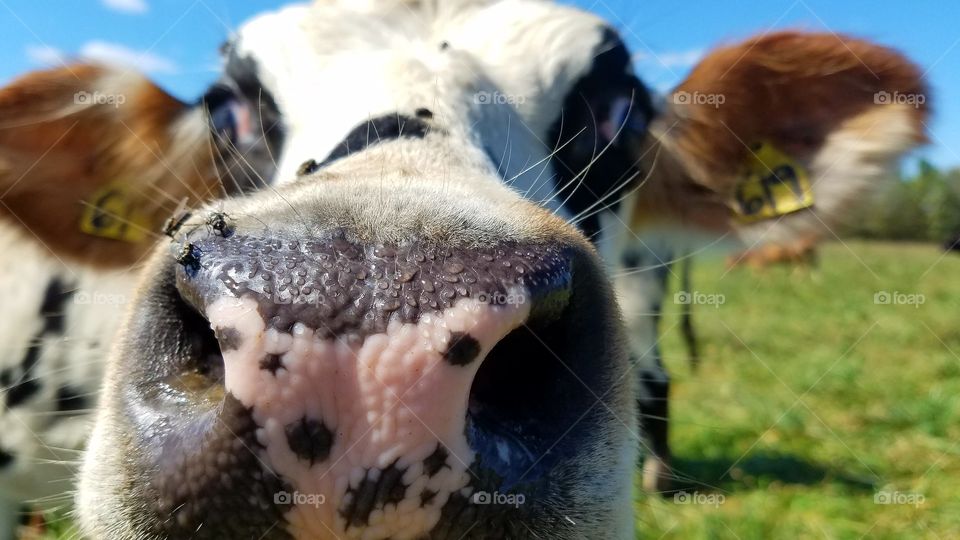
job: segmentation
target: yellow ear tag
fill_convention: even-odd
[[[82,232],[90,235],[133,243],[137,243],[145,240],[150,227],[148,219],[130,205],[131,198],[128,190],[122,183],[114,182],[100,189],[94,193],[90,200],[85,202],[80,221],[80,228]]]
[[[803,166],[769,143],[761,143],[751,154],[743,177],[738,185],[730,205],[741,221],[751,222],[778,217],[812,207],[814,203],[814,196],[808,172]]]

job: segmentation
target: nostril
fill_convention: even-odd
[[[224,396],[224,387],[225,369],[223,351],[233,348],[239,336],[233,335],[229,329],[214,331],[207,320],[189,305],[181,304],[181,329],[185,347],[177,369],[165,380],[171,390],[183,392],[182,397],[196,403],[206,403],[210,405],[218,405]]]
[[[579,425],[596,425],[596,416],[609,415],[609,410],[603,403],[615,379],[609,379],[609,360],[616,352],[598,311],[603,309],[603,294],[597,286],[595,271],[574,256],[571,266],[572,282],[562,296],[557,291],[541,294],[531,308],[531,315],[527,322],[506,335],[488,354],[479,368],[470,390],[468,413],[468,438],[482,465],[494,471],[502,481],[501,488],[548,473],[569,449],[585,443],[583,430],[574,429]]]
[[[194,329],[200,344],[197,348],[199,352],[195,359],[194,371],[208,381],[211,386],[215,385],[222,388],[224,382],[225,370],[223,350],[230,348],[229,342],[234,339],[228,336],[223,336],[211,331],[209,324]]]
[[[518,482],[535,480],[540,474],[546,474],[566,448],[565,444],[576,438],[568,433],[590,409],[590,404],[584,398],[590,395],[574,372],[584,361],[576,358],[564,335],[571,331],[564,316],[545,325],[533,321],[512,331],[491,350],[480,367],[470,390],[467,423],[467,436],[483,467],[494,471],[503,483],[497,488],[507,490]]]
[[[565,395],[577,389],[565,385],[570,377],[560,355],[563,351],[563,345],[558,335],[562,323],[555,322],[547,325],[528,324],[515,329],[496,345],[485,358],[474,380],[469,396],[469,411],[473,419],[487,427],[496,426],[499,431],[508,431],[548,437],[557,429],[555,415]]]
[[[174,412],[184,405],[190,406],[179,410],[184,414],[188,415],[220,406],[225,395],[224,387],[225,369],[223,351],[235,346],[239,336],[227,329],[215,331],[206,318],[182,295],[175,285],[171,271],[170,281],[163,280],[156,288],[155,294],[156,324],[150,329],[154,342],[150,345],[163,351],[162,361],[149,368],[153,374],[146,379],[149,383],[142,391],[152,405],[160,409]]]

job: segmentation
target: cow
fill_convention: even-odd
[[[690,254],[718,244],[750,249],[767,244],[790,244],[834,235],[833,229],[886,180],[896,178],[900,157],[926,141],[929,95],[920,69],[896,51],[861,40],[836,34],[786,31],[765,34],[711,51],[667,98],[651,126],[640,138],[627,141],[646,176],[622,193],[597,218],[604,233],[597,244],[611,270],[627,323],[632,355],[638,361],[641,420],[651,446],[644,483],[650,489],[667,489],[670,477],[667,431],[669,379],[663,369],[656,345],[656,325],[668,280],[672,253]]]
[[[772,35],[714,52],[660,108],[631,68],[629,51],[610,25],[589,13],[539,0],[324,1],[263,14],[243,26],[224,48],[224,75],[196,104],[182,103],[133,72],[81,63],[26,76],[0,91],[0,174],[5,294],[19,296],[4,331],[14,353],[5,369],[1,477],[9,521],[24,499],[54,500],[68,490],[71,464],[89,436],[76,497],[81,526],[90,538],[627,538],[633,535],[631,475],[641,443],[647,450],[645,483],[655,489],[670,477],[667,420],[668,380],[657,355],[655,319],[676,236],[788,237],[833,221],[921,139],[926,110],[876,98],[924,91],[918,69],[891,50],[848,38],[794,33]],[[803,188],[797,207],[769,221],[751,221],[779,203],[742,193],[770,180]],[[765,155],[758,143],[790,156],[791,173],[743,175],[745,164]],[[94,429],[87,431],[88,411],[96,406]],[[625,329],[614,296],[624,304]]]
[[[766,244],[746,250],[740,253],[728,256],[726,264],[727,269],[745,266],[757,271],[779,264],[790,265],[799,268],[807,268],[816,266],[818,262],[817,248],[822,239],[816,236],[809,235],[800,237],[785,245],[777,244]]]

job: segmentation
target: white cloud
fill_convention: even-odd
[[[148,12],[149,7],[145,0],[101,0],[102,4],[106,7],[113,10],[125,13],[134,14],[142,14]]]
[[[669,70],[676,69],[687,69],[693,67],[704,55],[704,49],[693,49],[684,51],[670,51],[657,53],[651,52],[642,52],[638,53],[634,56],[634,60],[647,66],[654,66]]]
[[[27,45],[26,50],[26,56],[32,63],[44,66],[50,66],[63,64],[67,57],[59,49],[46,45]]]
[[[123,45],[101,41],[91,41],[82,46],[79,56],[84,59],[97,61],[107,64],[136,68],[146,73],[155,73],[169,74],[177,72],[177,66],[172,60],[149,52],[136,51]]]

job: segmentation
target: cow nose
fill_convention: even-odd
[[[356,343],[388,331],[390,323],[417,323],[426,315],[446,311],[465,299],[509,312],[535,308],[540,312],[556,310],[570,290],[570,255],[559,245],[507,243],[490,246],[451,247],[413,241],[405,244],[374,244],[351,240],[345,231],[337,230],[320,240],[311,240],[233,236],[226,238],[217,235],[176,246],[178,289],[185,299],[206,316],[219,307],[213,304],[224,298],[241,299],[255,307],[266,329],[288,334],[306,326],[320,339],[340,338]],[[220,341],[230,349],[232,330],[220,329],[227,339]]]
[[[176,246],[176,287],[181,299],[198,315],[196,332],[206,336],[204,372],[222,377],[218,395],[233,405],[212,414],[250,415],[237,425],[252,432],[241,446],[210,443],[222,452],[252,453],[275,482],[259,496],[274,506],[297,538],[351,537],[359,529],[377,531],[370,538],[417,538],[436,524],[449,501],[470,496],[474,463],[487,446],[497,447],[487,462],[499,460],[525,470],[529,456],[485,432],[486,420],[504,426],[503,415],[523,416],[517,393],[535,392],[530,371],[549,359],[523,357],[532,353],[529,328],[549,328],[563,318],[573,290],[571,248],[549,243],[514,243],[453,247],[418,241],[391,243],[364,242],[339,229],[314,240],[243,235],[214,235]],[[201,515],[209,511],[196,506],[207,504],[173,475],[166,477],[163,507]],[[233,478],[236,456],[204,462],[204,478]],[[218,434],[236,438],[233,429]],[[501,466],[501,478],[512,474]]]

